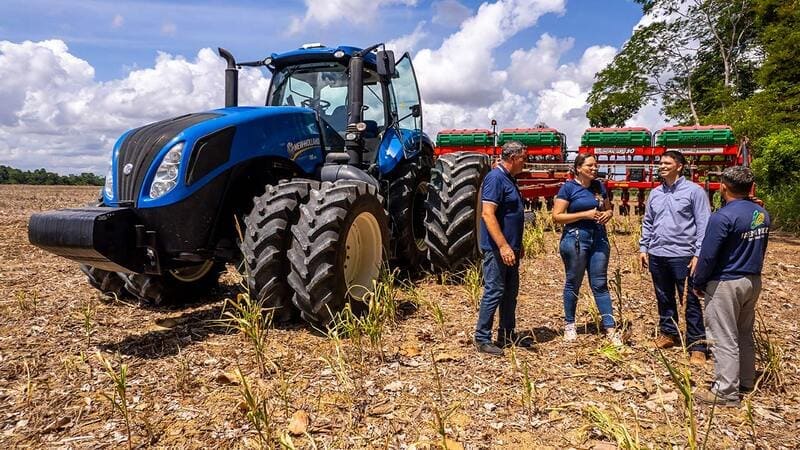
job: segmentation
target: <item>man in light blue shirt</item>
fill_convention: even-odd
[[[704,365],[706,358],[705,329],[700,301],[693,291],[691,276],[697,261],[710,214],[710,205],[706,193],[700,186],[686,179],[681,175],[686,164],[685,158],[680,152],[669,150],[661,156],[659,173],[663,183],[651,191],[646,206],[640,243],[640,260],[643,267],[649,267],[652,277],[658,306],[660,334],[653,344],[658,348],[668,348],[680,343],[678,336],[678,311],[676,301],[676,290],[682,304],[685,297],[686,325],[685,342],[691,354],[691,364]]]

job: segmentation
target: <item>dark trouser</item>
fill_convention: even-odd
[[[515,330],[515,315],[519,285],[519,252],[515,252],[517,260],[515,266],[508,266],[503,263],[499,251],[484,251],[483,262],[484,292],[481,300],[474,338],[476,343],[486,343],[491,342],[492,327],[495,311],[499,309],[499,320],[498,335],[504,334],[508,337]]]
[[[659,328],[662,334],[677,338],[678,334],[677,324],[679,319],[676,298],[676,290],[678,296],[684,299],[686,322],[686,331],[685,335],[687,347],[690,351],[706,351],[706,339],[702,305],[694,293],[688,266],[691,260],[691,256],[683,257],[666,257],[649,255],[649,268],[652,275],[658,307],[659,317]],[[684,286],[688,288],[684,293]]]

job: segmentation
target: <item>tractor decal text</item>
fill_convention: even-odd
[[[289,142],[287,144],[287,152],[292,160],[296,159],[305,152],[310,149],[317,148],[320,146],[320,138],[309,138],[295,143]]]

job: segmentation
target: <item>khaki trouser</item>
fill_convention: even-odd
[[[761,290],[761,275],[751,275],[732,280],[709,281],[706,291],[704,317],[708,340],[713,344],[712,351],[715,361],[715,379],[713,389],[719,396],[727,400],[738,400],[739,388],[752,389],[754,385],[755,369],[755,359],[753,333],[755,314],[755,306]]]

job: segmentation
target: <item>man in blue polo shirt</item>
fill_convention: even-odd
[[[640,261],[644,268],[649,267],[653,281],[659,316],[659,335],[653,344],[658,348],[665,349],[680,343],[678,336],[678,306],[676,300],[676,291],[679,298],[685,301],[686,333],[686,344],[690,354],[690,362],[701,367],[706,361],[705,332],[701,302],[692,291],[690,275],[697,261],[710,213],[710,205],[707,195],[700,186],[684,178],[682,173],[687,161],[679,151],[665,151],[661,157],[659,174],[663,183],[650,192],[643,219],[640,243]]]
[[[533,340],[529,337],[523,337],[515,334],[516,318],[516,307],[519,284],[519,261],[522,256],[522,239],[524,220],[524,205],[514,177],[523,170],[525,159],[525,147],[519,142],[511,141],[503,144],[500,163],[488,173],[483,181],[481,199],[482,205],[480,239],[480,247],[483,252],[484,293],[481,301],[474,339],[475,346],[479,352],[498,356],[503,354],[502,347],[514,344],[521,347],[530,347]],[[491,340],[494,315],[499,308],[499,324],[497,345]]]
[[[707,403],[718,403],[725,406],[738,406],[740,401],[739,394],[753,391],[755,379],[755,358],[753,336],[755,308],[761,289],[761,274],[769,237],[770,217],[761,206],[748,199],[755,178],[748,167],[736,166],[725,169],[722,175],[720,192],[726,204],[710,218],[693,279],[698,296],[705,293],[705,320],[707,332],[712,343],[715,362],[715,376],[711,390],[698,389],[695,395],[698,400]]]

